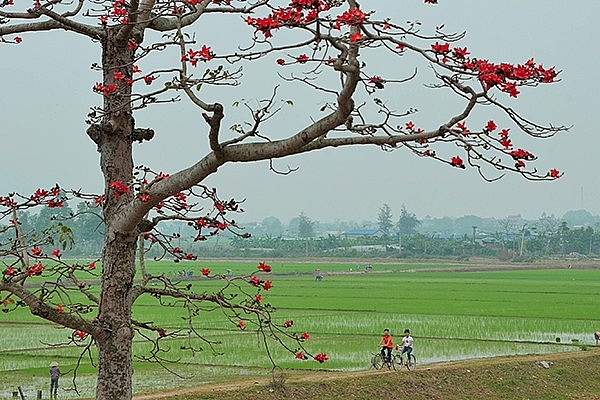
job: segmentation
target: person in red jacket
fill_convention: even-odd
[[[380,341],[378,346],[381,346],[381,354],[384,361],[390,368],[391,364],[391,355],[393,347],[393,338],[388,329],[386,328]]]

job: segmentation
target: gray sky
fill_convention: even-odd
[[[535,163],[542,172],[554,167],[566,173],[556,182],[529,182],[518,176],[507,176],[495,183],[484,182],[474,171],[455,169],[432,160],[420,159],[403,149],[385,153],[376,148],[331,149],[278,161],[279,168],[298,167],[298,171],[286,177],[270,173],[266,162],[225,166],[207,184],[217,187],[224,198],[247,198],[240,221],[260,220],[272,215],[286,221],[303,211],[310,217],[321,221],[374,219],[383,203],[389,203],[396,218],[402,204],[418,216],[458,216],[473,214],[485,217],[502,217],[516,214],[535,219],[543,212],[560,216],[567,210],[583,208],[600,215],[600,186],[596,154],[600,139],[593,123],[599,108],[600,78],[597,67],[600,61],[595,19],[600,13],[600,2],[596,0],[441,0],[438,6],[423,5],[421,0],[363,0],[362,10],[376,10],[378,18],[390,17],[393,21],[420,20],[424,29],[444,23],[449,31],[467,31],[467,36],[459,45],[468,47],[472,55],[498,62],[522,63],[532,56],[546,67],[555,65],[561,71],[561,82],[530,90],[524,89],[515,103],[509,103],[535,122],[574,126],[571,130],[552,139],[531,142],[517,134],[517,128],[492,113],[492,118],[501,126],[511,127],[512,139],[541,158]],[[60,183],[63,187],[81,188],[89,192],[100,192],[102,182],[95,145],[86,137],[84,121],[90,106],[99,104],[100,97],[92,93],[91,88],[102,77],[89,66],[99,59],[99,46],[91,41],[62,32],[25,34],[19,46],[0,45],[0,150],[0,195],[14,190],[30,194],[38,187]],[[137,126],[151,126],[157,131],[157,138],[136,148],[136,164],[146,164],[158,171],[171,172],[189,165],[207,151],[206,129],[199,112],[181,102],[173,106],[157,106],[136,116]],[[422,83],[434,81],[427,68],[421,68],[418,82],[406,87],[386,88],[382,94],[401,110],[412,106],[421,110],[412,120],[427,130],[438,126],[461,106],[439,92],[423,88]],[[317,114],[323,102],[321,94],[294,86],[280,90],[281,95],[297,102],[279,121],[269,125],[272,130],[295,131]],[[209,99],[229,105],[235,99],[269,96],[272,84],[279,83],[276,64],[270,59],[261,69],[247,69],[250,81],[225,95]],[[223,35],[205,35],[202,40],[218,52],[237,42],[231,36],[240,35],[241,40],[252,32],[242,23],[234,21]],[[409,74],[413,67],[408,61],[393,63],[366,59],[371,70],[384,77],[401,77]],[[229,125],[239,121],[229,118],[224,124]]]

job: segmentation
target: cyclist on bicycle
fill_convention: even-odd
[[[405,329],[404,333],[404,337],[402,339],[402,344],[403,348],[402,349],[401,356],[405,353],[407,353],[408,360],[410,363],[410,357],[412,353],[413,349],[413,341],[414,341],[411,335],[410,336],[410,331],[409,329]]]
[[[388,329],[386,328],[380,341],[378,346],[381,346],[381,355],[385,363],[387,363],[389,368],[391,364],[391,357],[393,346],[394,348],[393,342],[393,338],[390,334]]]

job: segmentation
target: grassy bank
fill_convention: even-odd
[[[216,400],[240,399],[247,400],[326,399],[330,400],[343,399],[389,399],[433,400],[472,399],[534,399],[538,400],[549,399],[591,400],[600,399],[600,349],[596,348],[591,350],[557,354],[502,357],[456,361],[422,366],[411,372],[368,371],[345,373],[325,372],[300,376],[288,377],[284,384],[273,386],[264,381],[242,381],[216,386],[202,386],[182,392],[174,392],[135,397],[138,399],[191,400],[198,398]],[[551,364],[548,369],[538,365],[538,361],[547,361]]]

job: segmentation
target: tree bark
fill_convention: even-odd
[[[106,227],[102,265],[101,291],[97,326],[94,335],[99,354],[96,400],[128,400],[132,398],[132,341],[134,334],[131,322],[132,306],[132,289],[135,272],[135,256],[138,233],[136,226],[138,221],[125,225],[132,227],[129,231],[121,231],[124,210],[131,206],[134,195],[131,190],[124,192],[118,192],[111,188],[111,182],[117,181],[127,185],[131,183],[133,171],[132,142],[132,134],[134,126],[130,102],[131,86],[122,79],[115,78],[115,72],[120,72],[131,78],[134,59],[134,50],[127,43],[128,37],[122,38],[117,29],[109,30],[106,39],[103,43],[103,85],[116,84],[119,90],[104,95],[104,109],[106,113],[101,124],[102,132],[98,147],[100,152],[100,165],[104,175],[106,199],[103,208]]]

